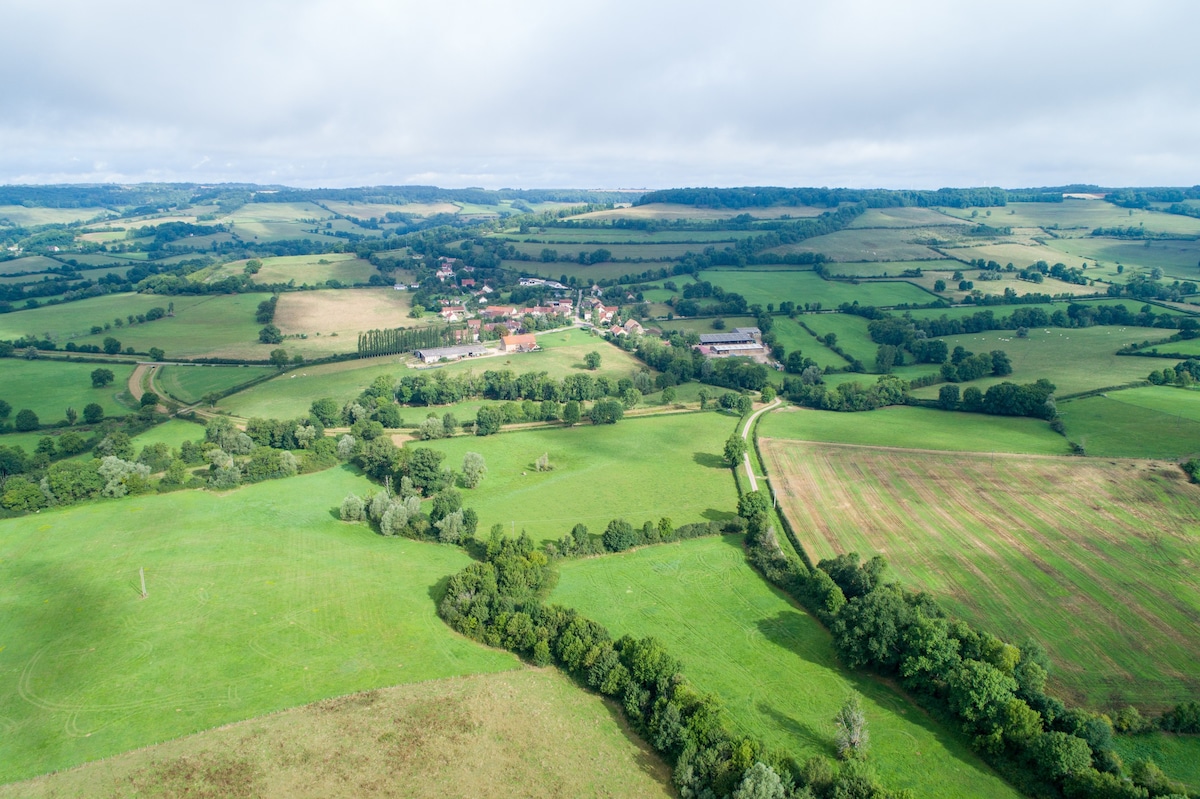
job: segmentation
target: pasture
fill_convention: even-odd
[[[629,274],[640,274],[649,269],[656,270],[665,265],[659,263],[605,262],[584,265],[576,263],[556,261],[552,262],[505,260],[501,262],[503,268],[514,270],[523,274],[536,275],[547,279],[560,280],[564,276],[569,280],[573,277],[584,286],[603,280],[615,280]]]
[[[537,243],[515,242],[511,245],[519,252],[538,258],[544,249],[555,249],[560,256],[566,255],[576,260],[581,252],[586,255],[600,248],[610,251],[613,259],[619,261],[623,259],[653,261],[678,259],[688,253],[698,253],[710,246],[715,246],[719,250],[732,243],[732,238],[727,235],[724,239],[699,241],[687,240],[676,242],[639,242],[629,243],[622,241],[611,243]],[[554,262],[545,263],[538,260],[537,264],[551,271],[556,263],[562,263],[569,266],[571,262]]]
[[[758,434],[765,439],[770,438],[772,446],[787,448],[786,439],[791,440],[919,449],[976,452],[1000,452],[1057,455],[1069,454],[1065,438],[1050,430],[1046,422],[1034,419],[951,412],[913,406],[892,406],[868,412],[850,413],[812,410],[793,406],[765,414],[758,425]]]
[[[1140,759],[1151,759],[1157,764],[1173,779],[1180,780],[1193,792],[1200,790],[1200,735],[1177,735],[1165,733],[1153,733],[1148,735],[1119,736],[1114,739],[1114,747],[1125,763],[1132,763]]]
[[[943,209],[946,214],[968,220],[972,211],[977,210],[980,216],[973,221],[981,221],[993,226],[1032,227],[1046,228],[1074,236],[1085,236],[1098,227],[1123,227],[1143,225],[1148,231],[1200,235],[1200,220],[1149,210],[1125,209],[1103,201],[1068,200],[1061,203],[1035,203],[1013,202],[1002,208],[982,209]],[[993,216],[983,219],[987,210],[991,210]]]
[[[0,782],[22,779],[281,709],[347,693],[450,676],[506,670],[518,666],[515,657],[462,640],[437,619],[431,594],[442,579],[470,562],[460,550],[401,539],[384,539],[362,525],[340,523],[333,512],[347,492],[367,490],[367,482],[343,467],[324,472],[262,483],[219,495],[197,490],[100,502],[8,520],[0,544],[0,601],[6,609],[0,620],[0,715],[6,731],[0,743]],[[138,568],[145,568],[148,598],[139,597]]]
[[[1052,266],[1056,263],[1063,263],[1071,267],[1077,267],[1082,264],[1069,259],[1060,251],[1033,241],[1021,242],[1008,240],[964,246],[941,248],[946,255],[962,261],[970,261],[979,259],[992,260],[1004,266],[1010,263],[1018,270],[1031,266],[1040,260]],[[967,269],[965,264],[956,268]]]
[[[812,754],[834,755],[833,717],[847,694],[861,692],[872,741],[872,761],[885,785],[893,789],[907,788],[926,797],[1014,797],[1018,795],[987,768],[960,739],[943,731],[919,709],[882,683],[840,668],[828,633],[819,623],[762,580],[746,563],[739,536],[725,536],[644,548],[637,551],[561,563],[560,582],[549,600],[572,607],[607,626],[614,635],[655,636],[682,662],[685,674],[701,690],[713,692],[724,701],[732,730],[757,736],[803,761]]]
[[[0,219],[7,219],[16,225],[24,227],[33,227],[49,224],[69,224],[73,222],[93,220],[113,215],[105,208],[71,208],[27,207],[20,205],[0,205]]]
[[[303,352],[339,353],[356,351],[358,333],[367,330],[425,326],[442,324],[441,318],[435,314],[425,314],[419,319],[411,319],[412,299],[411,293],[388,288],[289,292],[280,295],[274,322],[285,335],[308,335],[303,343],[287,342],[288,348],[297,347]]]
[[[851,228],[782,246],[767,251],[780,254],[805,253],[820,253],[835,261],[886,261],[935,260],[944,257],[925,244],[916,243],[916,239],[928,240],[933,239],[944,240],[954,232],[951,228],[926,229],[888,228],[874,228],[858,229]]]
[[[418,366],[407,356],[386,356],[310,366],[294,370],[230,396],[220,402],[220,408],[243,417],[287,418],[305,414],[313,400],[329,396],[343,403],[357,397],[377,376],[385,374],[396,380],[410,373],[406,369],[443,370],[450,374],[481,374],[485,371],[507,369],[516,373],[544,371],[556,380],[585,369],[584,358],[588,352],[597,351],[603,356],[600,368],[588,374],[619,379],[645,367],[630,354],[577,328],[539,334],[538,341],[543,350],[529,353],[501,353],[432,367]],[[463,405],[450,406],[402,408],[405,418],[420,419],[429,411],[463,413]],[[482,402],[471,401],[471,411]]]
[[[133,789],[139,796],[219,796],[238,795],[299,797],[308,799],[411,796],[520,796],[532,799],[569,796],[670,797],[670,769],[654,752],[623,729],[611,705],[596,695],[582,692],[557,671],[529,669],[391,687],[327,700],[205,732],[0,789],[0,798],[79,797],[83,799],[107,799]]]
[[[1174,459],[1200,455],[1200,393],[1178,388],[1149,386],[1142,388],[1117,391],[1062,403],[1059,409],[1069,437],[1083,446],[1089,455],[1104,457],[1130,457]]]
[[[87,363],[45,359],[31,360],[6,358],[0,360],[0,397],[12,405],[10,423],[21,409],[29,408],[37,414],[42,424],[51,424],[64,419],[66,408],[73,407],[81,416],[85,406],[93,402],[100,404],[107,416],[124,415],[131,412],[130,407],[123,403],[126,397],[126,386],[133,369],[132,365]],[[114,375],[114,381],[104,388],[93,388],[90,376],[96,368],[110,369]]]
[[[274,368],[260,367],[194,365],[160,366],[154,376],[155,388],[182,402],[190,404],[198,402],[207,394],[226,391],[268,374],[277,372]]]
[[[258,273],[251,276],[252,281],[259,284],[292,284],[296,286],[324,286],[327,281],[336,280],[346,285],[365,284],[376,271],[370,263],[348,253],[328,253],[328,254],[272,257],[260,258],[262,266]],[[192,277],[207,283],[243,274],[247,260],[238,260],[196,272]]]
[[[940,209],[916,207],[891,207],[888,208],[869,209],[852,222],[848,228],[924,228],[946,226],[962,226],[971,222],[943,213]]]
[[[835,345],[862,362],[870,369],[874,367],[874,361],[878,346],[870,338],[868,332],[868,322],[865,318],[849,314],[833,313],[835,314],[807,314],[797,318],[818,336],[822,337],[832,334],[836,336]]]
[[[847,361],[841,356],[826,347],[801,326],[798,321],[784,316],[775,316],[773,320],[772,331],[775,335],[778,343],[789,353],[798,350],[806,357],[811,358],[823,369],[828,366],[834,368],[841,368],[847,365]],[[817,315],[807,315],[800,318],[805,322]],[[749,325],[755,325],[753,319]]]
[[[882,553],[904,586],[931,591],[954,613],[1018,645],[1031,636],[1046,648],[1052,659],[1051,686],[1064,699],[1098,709],[1133,704],[1154,711],[1195,696],[1200,680],[1194,665],[1200,653],[1200,580],[1192,567],[1200,544],[1200,492],[1175,465],[1002,455],[929,453],[839,445],[766,442],[763,448],[776,492],[801,542],[814,560],[853,551],[867,557]]]
[[[574,219],[638,219],[672,221],[679,220],[691,220],[708,221],[728,219],[744,214],[760,219],[773,219],[786,217],[797,218],[817,216],[830,210],[822,207],[781,205],[768,207],[736,209],[718,208],[709,208],[669,203],[651,203],[643,205],[623,207],[577,215],[569,218]]]
[[[175,314],[152,322],[113,328],[100,334],[85,334],[75,337],[76,343],[102,345],[106,337],[117,338],[123,347],[131,347],[143,354],[153,347],[163,348],[167,359],[213,356],[242,357],[266,360],[272,347],[259,343],[258,333],[262,326],[255,321],[256,306],[269,295],[263,294],[235,294],[231,295],[205,295],[186,297],[168,297],[136,294],[136,301],[129,297],[124,307],[130,312],[143,305],[142,312],[150,307],[166,307],[171,300],[175,303]],[[71,310],[91,300],[65,306]]]
[[[291,203],[255,203],[245,205],[217,221],[232,226],[232,233],[243,239],[267,241],[307,238],[316,241],[338,241],[335,237],[313,232],[314,229],[324,230],[325,222],[329,222],[331,231],[335,229],[351,232],[358,230],[356,226],[333,218],[329,212],[314,204],[305,202]]]
[[[1145,362],[1149,359],[1115,355],[1117,350],[1127,344],[1141,341],[1148,337],[1160,338],[1158,330],[1131,327],[1096,326],[1087,328],[1032,328],[1026,338],[1017,338],[1012,331],[999,331],[943,337],[950,350],[959,345],[974,353],[1004,350],[1010,358],[1015,372],[1008,377],[989,377],[959,385],[974,385],[983,390],[995,383],[1004,381],[1027,383],[1044,377],[1057,386],[1057,396],[1109,387],[1144,380],[1151,368],[1173,366],[1175,362],[1156,358],[1151,365]],[[913,391],[914,396],[936,399],[940,386],[935,385]]]
[[[1200,276],[1200,242],[1183,240],[1162,240],[1128,241],[1104,238],[1074,238],[1053,240],[1047,244],[1068,257],[1101,263],[1101,272],[1111,275],[1110,279],[1122,281],[1130,274],[1159,267],[1169,278],[1196,281]],[[1127,268],[1121,277],[1116,276],[1115,264],[1122,264]]]
[[[824,280],[811,270],[783,271],[753,271],[749,269],[719,270],[706,270],[701,277],[715,286],[720,286],[728,292],[735,292],[743,296],[751,304],[760,304],[765,308],[769,302],[777,307],[781,301],[793,301],[802,309],[806,303],[819,303],[823,308],[832,309],[844,302],[875,306],[890,306],[900,304],[923,304],[936,300],[936,295],[910,284],[901,282],[877,283],[864,282],[857,285],[848,282]]]
[[[676,525],[731,517],[737,506],[737,492],[729,470],[721,461],[722,447],[738,422],[733,416],[712,412],[625,419],[613,426],[584,423],[571,428],[542,428],[521,430],[484,437],[468,436],[418,443],[446,453],[445,468],[460,469],[466,451],[482,453],[489,471],[479,488],[463,491],[463,504],[476,510],[482,532],[499,522],[507,532],[526,530],[534,540],[558,540],[580,522],[598,536],[612,518],[623,518],[640,527],[643,522],[669,516]],[[533,466],[542,454],[547,454],[554,470],[538,473]]]

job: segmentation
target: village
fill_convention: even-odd
[[[437,313],[448,325],[464,325],[454,334],[457,341],[454,345],[416,349],[413,353],[423,366],[506,353],[524,353],[538,350],[537,333],[572,326],[597,331],[611,339],[663,332],[655,328],[649,329],[631,314],[622,315],[621,306],[604,304],[602,287],[594,284],[585,289],[571,287],[557,281],[536,277],[519,277],[518,288],[545,290],[545,298],[535,305],[523,306],[516,303],[492,304],[501,292],[486,281],[473,278],[475,269],[456,258],[442,256],[434,276],[448,289],[457,287],[459,299],[440,298]],[[701,334],[695,347],[707,357],[747,357],[769,362],[769,354],[762,341],[762,332],[756,327],[738,327],[729,332]],[[421,284],[397,282],[395,290],[418,290]],[[489,346],[489,342],[498,342],[500,347]]]

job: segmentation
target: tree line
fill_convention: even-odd
[[[899,683],[917,702],[936,714],[953,719],[976,751],[1027,795],[1091,799],[1138,799],[1184,792],[1180,786],[1165,779],[1153,764],[1138,763],[1128,770],[1113,747],[1114,724],[1107,716],[1069,706],[1044,692],[1051,665],[1042,648],[1032,640],[1017,647],[948,614],[929,594],[912,592],[886,579],[886,562],[878,556],[862,564],[856,552],[825,560],[812,567],[781,550],[769,518],[769,499],[746,494],[739,510],[748,520],[747,544],[751,560],[762,574],[814,613],[831,631],[840,659],[851,668],[864,668]],[[1200,708],[1189,702],[1173,711],[1163,725],[1187,724]],[[1131,707],[1119,715],[1123,726],[1140,715]]]

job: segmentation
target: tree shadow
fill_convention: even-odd
[[[822,753],[830,757],[836,757],[837,753],[835,742],[831,736],[824,734],[816,728],[782,712],[764,701],[758,701],[757,710],[764,715],[768,717],[781,729],[794,738],[801,740],[812,746]]]
[[[428,587],[427,591],[427,595],[433,600],[435,608],[439,606],[447,593],[450,576],[447,575],[440,578]]]
[[[726,521],[735,517],[737,514],[731,511],[709,508],[702,512],[701,517],[709,521]]]
[[[725,463],[722,457],[713,453],[703,452],[697,452],[693,454],[693,461],[702,467],[726,469]]]

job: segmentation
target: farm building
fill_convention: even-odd
[[[536,338],[533,334],[519,334],[517,335],[503,336],[501,339],[501,350],[507,352],[530,352],[538,349]]]
[[[413,353],[426,364],[436,363],[445,360],[456,360],[469,357],[476,357],[488,354],[489,350],[485,346],[476,344],[468,345],[418,349]]]
[[[702,334],[700,338],[700,345],[702,353],[719,356],[724,355],[752,355],[760,353],[764,350],[760,339],[761,333],[758,328],[735,328],[732,332],[726,333]]]

